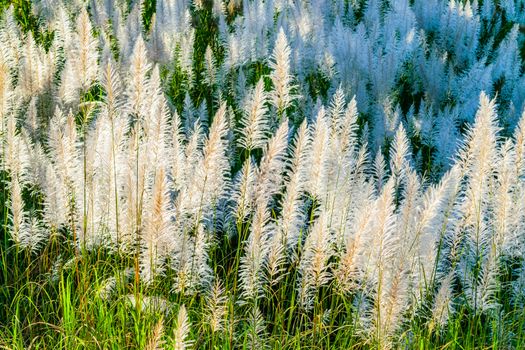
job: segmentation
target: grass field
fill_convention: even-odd
[[[0,204],[0,349],[525,349],[525,103],[524,47],[525,4],[520,0],[447,1],[435,0],[228,0],[94,0],[0,1]]]

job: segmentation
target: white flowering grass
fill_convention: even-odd
[[[525,17],[523,5],[517,0],[472,2],[429,0],[195,1],[92,1],[88,3],[61,1],[0,4],[0,199],[3,203],[0,242],[0,347],[15,349],[38,348],[75,349],[303,349],[494,348],[517,349],[525,347],[525,103],[521,26]]]

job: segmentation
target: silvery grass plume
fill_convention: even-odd
[[[11,70],[19,71],[18,70],[19,63],[21,59],[21,54],[20,47],[22,47],[21,30],[17,24],[14,15],[14,6],[10,6],[4,13],[4,17],[0,27],[0,41],[3,43],[1,51],[5,61],[9,65]]]
[[[38,214],[35,210],[31,210],[28,214],[24,221],[21,229],[20,242],[20,246],[34,254],[38,253],[48,240],[49,238],[49,233],[46,228],[41,221]]]
[[[406,132],[402,125],[398,127],[396,132],[390,153],[390,168],[392,176],[396,183],[396,191],[401,186],[406,178],[406,174],[408,167],[409,159],[411,152],[409,148],[409,143]]]
[[[516,158],[516,171],[518,175],[518,179],[522,180],[525,176],[525,111],[524,111],[514,133],[515,150]]]
[[[188,173],[188,178],[178,197],[180,200],[177,211],[186,215],[190,214],[196,220],[195,224],[208,215],[214,204],[225,191],[229,169],[229,165],[226,155],[227,146],[226,133],[227,135],[226,105],[223,103],[215,115],[209,134],[204,143],[202,155],[196,155],[196,163],[192,173]],[[188,147],[197,147],[197,144],[191,144],[192,141],[198,144],[197,132],[188,146],[187,151],[190,150],[189,157],[194,157],[193,152],[197,152],[197,149],[192,150]]]
[[[58,93],[59,99],[59,103],[76,109],[82,94],[88,91],[97,78],[98,72],[98,44],[92,33],[93,29],[90,21],[88,12],[84,9],[82,9],[77,19],[74,32],[71,30],[69,21],[66,14],[62,13],[57,25],[59,42],[63,45],[65,61]]]
[[[372,224],[370,235],[362,254],[365,256],[364,265],[364,282],[369,289],[373,302],[371,309],[362,311],[361,318],[364,326],[370,325],[366,332],[380,348],[392,348],[392,337],[398,328],[409,301],[408,292],[408,266],[410,257],[400,254],[400,238],[396,229],[396,224],[398,216],[395,211],[394,200],[395,181],[392,177],[385,185],[381,193],[375,202],[374,215],[376,219]]]
[[[339,251],[343,242],[348,234],[348,225],[352,217],[355,204],[362,200],[361,194],[366,192],[356,192],[357,187],[363,186],[364,174],[366,159],[366,147],[359,150],[358,143],[358,137],[357,112],[354,98],[347,105],[342,91],[339,87],[332,99],[328,115],[330,133],[329,138],[327,159],[327,193],[323,204],[329,214],[329,222],[334,231],[336,239],[336,250]]]
[[[227,307],[228,296],[227,296],[224,288],[220,280],[218,278],[213,285],[213,286],[208,292],[206,296],[206,313],[207,317],[205,318],[207,326],[209,326],[212,333],[222,332],[225,328],[225,324],[226,318],[228,312]]]
[[[347,237],[341,253],[341,259],[334,273],[335,278],[338,286],[342,292],[347,294],[352,292],[358,288],[359,281],[361,278],[361,260],[360,253],[362,253],[364,248],[363,244],[365,243],[372,224],[373,218],[370,214],[373,208],[373,195],[370,187],[368,187],[368,194],[361,204],[361,207],[356,209],[353,224],[350,229],[350,233]]]
[[[248,328],[245,336],[243,339],[243,344],[245,344],[251,349],[266,349],[270,346],[264,338],[266,331],[265,321],[263,316],[259,308],[254,305],[250,310],[247,321],[248,321]]]
[[[98,66],[96,48],[97,50],[97,42],[93,36],[92,31],[92,27],[88,12],[83,8],[77,19],[76,30],[77,40],[73,41],[77,43],[78,47],[68,52],[72,54],[71,58],[66,61],[74,64],[75,77],[80,78],[79,82],[81,91],[87,91],[93,82],[97,78],[98,70]]]
[[[172,346],[177,350],[184,350],[192,348],[192,342],[189,338],[191,329],[191,324],[184,304],[179,309],[177,318],[176,322],[176,326],[173,331]]]
[[[430,329],[436,328],[443,331],[453,313],[454,309],[453,294],[453,284],[454,274],[450,272],[443,280],[435,297],[434,303],[431,310]]]
[[[494,211],[493,238],[497,251],[498,255],[504,255],[512,256],[516,250],[520,237],[520,228],[523,217],[523,212],[519,209],[523,208],[522,200],[523,194],[521,193],[518,180],[519,176],[516,170],[516,154],[512,140],[509,139],[500,144],[498,151],[498,159],[495,171],[497,178],[495,185],[496,187],[493,202]]]
[[[270,220],[270,214],[264,205],[258,205],[255,210],[251,224],[251,230],[244,248],[244,254],[241,260],[241,264],[239,270],[240,285],[242,289],[242,293],[243,301],[257,303],[257,300],[262,296],[263,290],[263,276],[267,253],[269,248],[270,237],[274,234],[275,228],[273,224]]]
[[[46,207],[45,213],[47,222],[57,228],[66,225],[74,232],[78,231],[80,223],[78,202],[81,196],[81,188],[78,179],[81,167],[78,145],[78,136],[74,118],[72,114],[65,116],[58,107],[50,123],[48,142],[50,161],[47,172],[47,183],[44,189],[47,198],[45,203]]]
[[[12,238],[16,245],[24,247],[23,242],[27,240],[28,231],[24,230],[24,225],[27,219],[27,214],[24,209],[24,204],[22,198],[22,192],[21,185],[17,177],[11,181],[10,188],[10,209],[11,213],[10,218],[11,223],[10,227]]]
[[[122,227],[119,204],[120,194],[118,185],[121,178],[118,165],[123,157],[123,146],[126,129],[122,118],[116,116],[112,119],[108,110],[103,108],[97,119],[94,133],[90,135],[88,139],[94,150],[97,155],[93,160],[93,175],[92,179],[93,183],[93,212],[97,213],[92,223],[94,232],[108,239],[112,247],[120,246],[123,241],[121,233]]]
[[[256,177],[255,170],[256,172],[257,166],[252,157],[246,159],[242,167],[235,176],[232,186],[233,186],[232,194],[233,208],[235,218],[237,223],[239,224],[245,221],[252,209],[254,200]]]
[[[272,235],[269,239],[267,256],[266,259],[266,280],[268,287],[275,286],[285,275],[286,251],[286,247],[282,231],[276,228],[274,228]]]
[[[124,90],[121,79],[113,61],[109,60],[101,71],[101,83],[106,93],[105,100],[105,105],[101,112],[101,127],[105,136],[101,141],[104,145],[101,154],[102,163],[100,167],[102,173],[101,182],[107,184],[107,191],[102,205],[106,205],[109,212],[107,224],[110,232],[113,244],[119,248],[124,240],[122,237],[124,230],[121,216],[122,204],[118,205],[122,195],[119,184],[122,179],[118,166],[122,163],[124,155],[124,147],[125,134],[127,130],[127,124],[124,118],[125,112],[124,106],[125,102],[124,95]]]
[[[13,95],[13,90],[11,84],[11,80],[9,68],[9,65],[6,61],[5,54],[0,53],[0,122],[2,133],[3,135],[6,121],[6,117],[10,108],[11,108]]]
[[[99,287],[97,288],[96,293],[98,297],[104,300],[109,300],[115,292],[115,290],[117,286],[117,281],[116,277],[112,276],[102,281]]]
[[[170,169],[171,167],[172,186],[174,190],[179,191],[184,182],[186,174],[186,170],[185,170],[188,165],[186,162],[185,149],[186,149],[183,143],[187,140],[184,138],[181,127],[181,122],[179,114],[175,112],[172,117],[172,122],[171,131],[172,135],[170,143],[170,148],[172,151]]]
[[[455,166],[443,177],[439,184],[427,188],[424,194],[422,203],[416,210],[415,226],[413,229],[415,235],[408,240],[412,246],[407,247],[408,251],[415,249],[416,259],[415,261],[414,272],[418,289],[416,293],[417,298],[424,296],[420,293],[430,288],[435,284],[438,278],[441,278],[438,264],[440,259],[444,256],[447,228],[449,217],[452,213],[452,207],[457,198],[460,187],[460,168]]]
[[[295,98],[293,91],[294,86],[292,80],[290,64],[290,59],[291,51],[286,36],[282,27],[281,27],[279,31],[272,55],[272,59],[270,63],[270,67],[272,70],[271,78],[274,88],[272,95],[272,104],[277,110],[278,115],[283,115],[286,109],[291,106],[292,102]]]
[[[492,224],[486,220],[491,217],[489,210],[492,206],[490,199],[493,194],[494,180],[493,175],[495,171],[494,164],[496,164],[498,135],[497,116],[495,110],[495,100],[491,100],[484,94],[480,95],[480,107],[476,115],[475,125],[468,132],[464,147],[460,152],[460,161],[468,178],[466,195],[463,205],[464,216],[465,240],[467,251],[462,257],[459,273],[466,290],[466,294],[469,304],[476,312],[485,311],[495,306],[494,295],[498,287],[497,277],[499,254],[492,230]]]
[[[299,298],[302,307],[307,310],[311,310],[314,306],[316,299],[315,294],[321,287],[329,283],[332,277],[329,260],[333,252],[333,237],[328,224],[327,212],[320,211],[306,239],[304,250],[301,256],[300,264],[298,270],[300,277],[298,284]]]
[[[164,330],[164,325],[163,318],[160,318],[151,331],[151,333],[145,347],[145,350],[162,350],[164,345],[164,341],[162,339],[163,334]]]
[[[292,158],[288,167],[288,171],[285,177],[285,187],[283,196],[281,202],[281,216],[278,221],[278,229],[287,250],[295,249],[298,242],[300,233],[303,228],[306,215],[304,204],[304,197],[306,194],[306,187],[309,163],[308,159],[311,143],[310,131],[305,119],[299,127],[295,136],[292,148]]]
[[[51,55],[54,53],[45,53],[42,47],[37,45],[32,35],[30,33],[24,44],[21,53],[19,63],[18,81],[17,92],[23,99],[28,100],[33,96],[37,96],[43,93],[45,88],[49,88],[55,71],[53,65],[54,59]]]
[[[395,193],[396,197],[395,201],[399,202],[398,207],[399,216],[397,225],[397,229],[399,233],[400,244],[403,245],[401,249],[405,251],[409,254],[413,254],[415,247],[417,244],[416,240],[419,238],[415,229],[417,218],[414,214],[414,212],[419,205],[421,200],[422,184],[418,175],[412,169],[407,169],[403,179],[404,184],[402,188],[398,189]],[[399,179],[392,177],[393,181],[398,182]]]
[[[288,135],[289,129],[288,124],[288,120],[284,119],[281,123],[274,136],[268,142],[259,166],[256,173],[255,189],[254,200],[255,206],[259,206],[264,209],[268,207],[272,202],[273,196],[279,192],[282,180],[282,173],[285,168],[286,151],[288,143]]]
[[[324,107],[321,107],[316,118],[312,133],[312,139],[309,158],[310,170],[308,175],[307,190],[310,194],[322,202],[326,201],[328,169],[329,135],[329,125]]]
[[[265,144],[266,138],[269,133],[270,125],[270,121],[266,115],[267,111],[267,94],[264,90],[264,80],[261,78],[249,96],[247,95],[244,110],[244,115],[240,122],[241,125],[239,141],[239,145],[246,150],[251,150],[255,148],[262,148]]]
[[[148,283],[154,279],[156,275],[161,274],[164,268],[163,260],[171,250],[173,239],[170,234],[171,229],[170,196],[165,169],[161,168],[156,170],[155,180],[151,191],[148,198],[145,210],[146,214],[144,219],[142,231],[141,274],[144,281]]]
[[[2,165],[4,170],[9,172],[14,177],[18,176],[22,182],[26,182],[30,168],[30,143],[28,139],[24,137],[24,134],[17,132],[15,110],[11,110],[7,115],[7,120],[3,120],[2,131]]]
[[[188,295],[192,295],[210,288],[213,276],[213,272],[209,264],[208,252],[212,243],[210,235],[206,230],[202,223],[195,230],[194,235],[190,236],[189,232],[177,230],[175,238],[172,242],[174,248],[171,254],[171,269],[176,272],[174,278],[173,291],[183,293]]]
[[[145,114],[146,93],[147,83],[147,74],[152,67],[147,58],[147,53],[144,41],[140,35],[135,42],[129,68],[129,78],[128,87],[126,93],[128,97],[129,108],[131,112],[139,116]]]

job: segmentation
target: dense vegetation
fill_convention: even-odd
[[[0,1],[0,203],[0,328],[0,347],[8,349],[452,349],[520,349],[525,347],[525,108],[522,26],[525,22],[525,4],[520,0],[447,1],[439,0],[228,0],[94,0]]]

